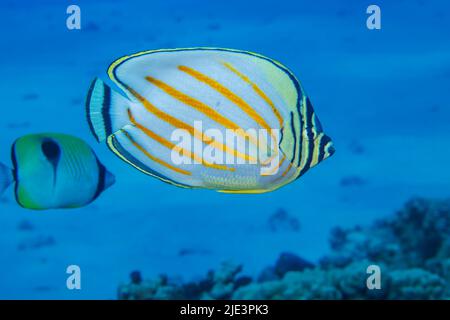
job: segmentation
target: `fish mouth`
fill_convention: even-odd
[[[110,187],[115,184],[116,180],[115,175],[107,170],[106,169],[105,175],[104,188],[106,189]]]
[[[330,157],[336,152],[336,150],[333,144],[332,144],[328,147],[328,151],[327,149],[329,155],[327,156]]]
[[[319,159],[320,161],[332,156],[336,151],[334,144],[332,140],[328,135],[324,134],[319,138],[321,139],[316,139],[315,141],[319,146],[319,155],[320,153]]]

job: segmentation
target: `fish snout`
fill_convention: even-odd
[[[105,190],[110,187],[114,184],[116,180],[115,175],[107,170],[105,171],[104,180],[104,188]]]

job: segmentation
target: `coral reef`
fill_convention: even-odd
[[[314,268],[314,265],[310,262],[294,254],[286,252],[281,253],[274,266],[270,266],[265,268],[261,273],[258,278],[258,282],[262,282],[274,280],[281,278],[287,273],[293,271],[302,271],[309,268]]]
[[[242,266],[229,262],[225,262],[215,271],[210,271],[204,280],[182,284],[172,281],[167,276],[162,275],[153,280],[143,280],[139,272],[135,271],[130,274],[131,282],[128,284],[120,286],[118,292],[119,299],[139,300],[146,299],[231,299],[232,295],[239,287],[247,285],[253,280],[247,276],[236,277],[242,271]]]
[[[443,267],[442,263],[450,257],[450,201],[432,201],[421,199],[413,199],[406,204],[404,208],[392,216],[375,222],[373,226],[364,228],[358,226],[347,230],[337,228],[332,231],[330,242],[332,253],[321,260],[321,265],[327,267],[342,267],[354,261],[366,259],[375,263],[383,263],[392,268],[400,269],[415,268],[420,268],[428,270],[436,270]]]
[[[184,284],[169,281],[166,275],[151,281],[143,281],[134,274],[131,283],[120,286],[118,298],[123,299],[450,299],[450,201],[434,201],[417,198],[410,201],[397,213],[389,217],[376,221],[372,226],[366,227],[357,226],[349,229],[335,228],[331,233],[330,241],[331,253],[320,260],[317,266],[291,253],[282,253],[274,266],[263,270],[255,282],[251,277],[239,276],[242,266],[227,262],[215,271],[210,271],[204,280]],[[381,271],[380,286],[374,289],[369,289],[369,266],[376,266]]]

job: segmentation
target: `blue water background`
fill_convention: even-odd
[[[373,1],[382,9],[382,30],[370,31],[366,27],[368,1],[265,1],[172,1],[22,1],[2,0],[0,4],[0,91],[2,97],[0,123],[0,161],[10,166],[10,146],[15,139],[23,134],[41,132],[62,132],[82,137],[94,148],[101,160],[117,177],[117,184],[87,208],[64,211],[33,212],[20,208],[14,201],[11,187],[0,202],[0,298],[59,298],[68,299],[115,298],[117,285],[128,280],[129,271],[141,270],[145,279],[163,273],[188,280],[198,278],[222,261],[230,259],[244,265],[244,272],[254,276],[265,266],[272,263],[281,251],[290,251],[316,262],[328,249],[327,238],[331,227],[371,223],[377,218],[391,214],[413,195],[441,197],[450,195],[449,94],[450,90],[450,1]],[[226,47],[258,52],[282,62],[297,75],[311,99],[325,130],[335,141],[336,154],[297,181],[275,192],[259,195],[228,195],[207,191],[192,191],[177,188],[148,177],[122,162],[91,136],[85,119],[84,100],[91,80],[96,76],[105,77],[105,68],[118,57],[143,50],[195,46]],[[282,207],[301,222],[300,232],[271,232],[267,225],[268,217]],[[66,290],[66,266],[78,264],[82,271],[82,291]],[[66,9],[69,4],[79,4],[82,15],[82,30],[69,31],[66,27]],[[33,243],[40,237],[52,237],[55,243],[32,249],[20,249],[21,244]],[[18,225],[26,219],[35,227],[30,231],[19,230]],[[353,184],[343,186],[342,179],[352,177]],[[192,250],[192,255],[178,255],[182,249]]]

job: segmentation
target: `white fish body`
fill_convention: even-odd
[[[213,189],[225,192],[248,193],[259,193],[274,190],[298,178],[310,168],[331,155],[334,151],[331,140],[325,135],[309,101],[296,78],[286,67],[268,58],[249,52],[226,49],[203,48],[161,50],[142,52],[121,58],[111,64],[108,70],[109,78],[123,91],[123,95],[115,91],[98,79],[93,81],[87,99],[88,120],[94,134],[99,141],[106,140],[110,149],[122,159],[143,172],[175,185],[183,187]]]

